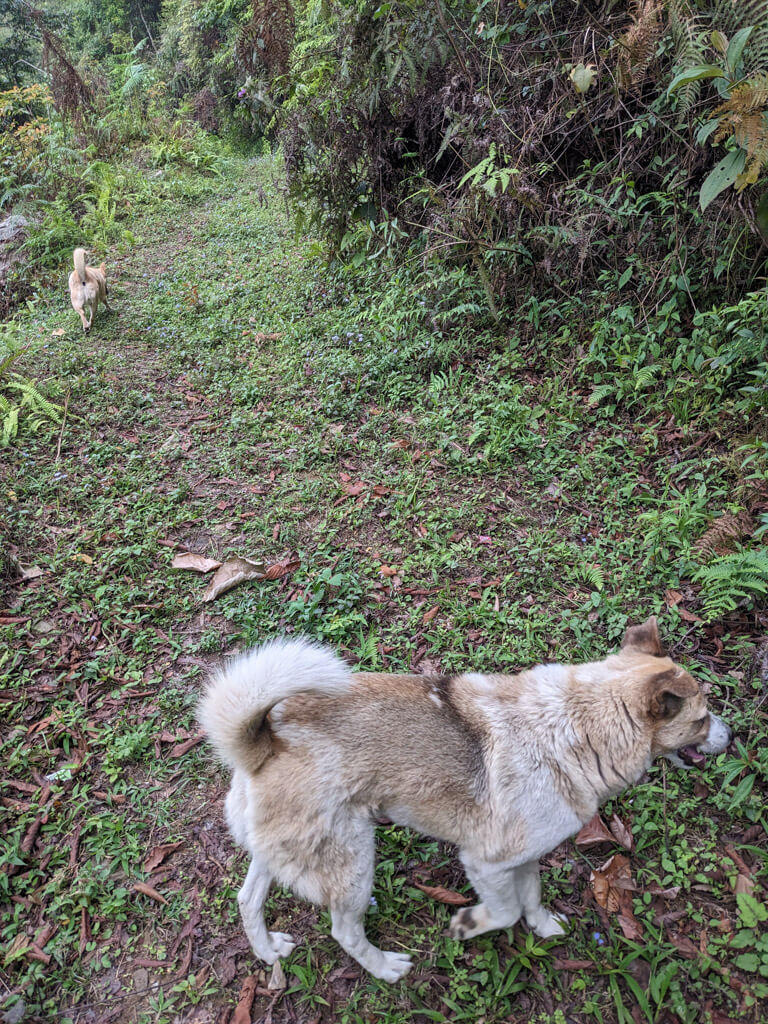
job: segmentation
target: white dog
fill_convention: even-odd
[[[69,278],[69,287],[71,303],[76,312],[80,314],[85,334],[90,330],[99,301],[102,301],[109,310],[105,265],[103,262],[98,268],[86,266],[86,253],[84,249],[78,248],[73,252],[74,269]],[[85,308],[89,309],[89,318],[86,319]]]
[[[200,720],[215,748],[234,773],[226,804],[227,821],[234,837],[253,857],[239,899],[245,929],[256,956],[269,964],[293,950],[292,937],[266,928],[262,909],[274,878],[303,898],[330,907],[333,937],[372,975],[393,983],[411,967],[410,956],[372,946],[363,931],[374,875],[374,819],[384,817],[455,844],[480,903],[458,911],[451,920],[451,935],[461,939],[515,924],[521,916],[540,937],[562,934],[564,919],[541,906],[538,859],[577,831],[606,800],[639,780],[655,756],[691,746],[708,753],[725,749],[732,731],[708,710],[698,682],[664,655],[654,618],[627,631],[620,651],[599,662],[572,666],[551,664],[510,676],[471,673],[455,677],[352,673],[331,651],[302,640],[272,642],[232,662],[211,683],[199,709]]]

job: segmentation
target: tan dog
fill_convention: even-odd
[[[86,266],[86,253],[84,249],[78,248],[73,253],[74,269],[69,278],[69,288],[72,307],[80,314],[85,334],[90,330],[99,301],[103,302],[108,310],[110,310],[107,298],[108,294],[104,262],[98,268]],[[89,317],[86,321],[85,308],[89,310]]]
[[[331,651],[302,640],[272,642],[234,661],[213,680],[198,709],[200,720],[223,760],[235,771],[225,809],[232,835],[253,857],[238,899],[245,928],[255,955],[270,964],[295,948],[291,935],[267,931],[262,910],[274,877],[305,899],[330,907],[333,937],[370,973],[389,982],[402,978],[412,965],[408,955],[375,947],[365,937],[363,919],[369,904],[374,872],[374,818],[381,816],[457,845],[468,876],[482,902],[458,911],[451,920],[450,934],[461,939],[515,924],[522,917],[540,937],[562,934],[564,919],[541,906],[538,859],[577,831],[605,801],[639,780],[656,756],[688,747],[711,753],[726,749],[732,731],[707,709],[699,684],[662,651],[655,618],[628,630],[619,652],[599,662],[570,666],[551,663],[511,676],[472,673],[456,677],[370,674],[353,674]]]

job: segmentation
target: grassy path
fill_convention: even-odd
[[[672,434],[659,416],[617,422],[590,408],[570,376],[579,356],[509,325],[491,335],[470,327],[466,313],[430,315],[445,300],[445,283],[391,269],[374,295],[363,270],[359,280],[325,270],[312,241],[294,239],[272,166],[239,164],[214,196],[178,198],[136,216],[136,247],[107,259],[115,313],[102,312],[85,340],[63,289],[43,296],[24,324],[30,339],[45,343],[26,358],[25,370],[58,391],[67,424],[21,437],[2,453],[3,534],[14,564],[0,585],[0,680],[3,722],[2,935],[6,950],[0,1001],[9,1021],[225,1022],[248,974],[257,977],[252,1019],[278,1022],[402,1020],[600,1022],[757,1020],[765,1004],[768,945],[745,894],[759,896],[766,873],[764,722],[753,643],[744,629],[706,630],[684,614],[696,596],[679,583],[673,539],[684,527],[662,523],[658,495],[694,484],[704,496],[688,517],[699,531],[732,488],[727,453]],[[751,751],[742,765],[727,757],[698,774],[655,768],[648,781],[607,809],[633,834],[634,935],[591,897],[588,877],[620,844],[560,848],[548,858],[547,897],[578,922],[562,947],[539,946],[520,928],[460,945],[443,935],[450,911],[415,885],[463,889],[466,883],[450,849],[394,828],[381,828],[376,900],[368,927],[373,938],[415,953],[414,974],[394,989],[369,979],[331,942],[326,916],[278,891],[270,906],[278,925],[303,940],[286,965],[287,992],[270,990],[237,922],[236,890],[245,868],[220,818],[226,781],[198,740],[192,712],[203,674],[223,653],[289,629],[325,638],[368,669],[515,669],[543,659],[600,657],[618,641],[627,623],[660,612],[673,653],[714,683],[714,696]],[[202,602],[205,579],[171,569],[172,556],[187,550],[218,559],[234,554],[299,565],[278,581],[242,585],[208,605]],[[730,940],[749,926],[755,935],[734,950]],[[20,583],[19,566],[41,571]]]

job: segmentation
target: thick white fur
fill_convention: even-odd
[[[108,311],[110,307],[108,302],[105,266],[104,262],[98,268],[86,265],[86,251],[81,248],[76,248],[73,254],[74,269],[68,280],[71,303],[76,312],[80,315],[83,326],[84,333],[88,332],[92,325],[99,301],[103,301]],[[87,308],[89,315],[87,319],[85,314]]]
[[[215,675],[199,706],[198,719],[220,757],[233,770],[248,770],[251,743],[243,733],[243,722],[265,715],[278,703],[290,697],[306,693],[314,693],[332,696],[348,690],[352,681],[350,669],[332,651],[304,639],[292,640],[279,639],[273,641],[233,659]]]
[[[231,662],[212,682],[201,703],[199,718],[223,760],[235,770],[225,809],[232,836],[252,855],[248,874],[238,897],[245,929],[256,956],[271,964],[295,948],[291,935],[267,931],[262,911],[274,877],[299,896],[330,908],[333,936],[369,973],[392,983],[405,975],[412,964],[407,953],[378,949],[365,936],[364,922],[373,882],[376,818],[382,816],[458,845],[462,862],[481,901],[454,914],[449,931],[459,940],[516,923],[521,917],[543,938],[562,935],[564,919],[541,906],[538,859],[588,821],[603,801],[637,782],[654,757],[693,743],[714,752],[724,749],[732,735],[724,722],[709,714],[698,684],[660,651],[655,619],[629,629],[621,650],[598,663],[540,666],[514,676],[471,674],[456,677],[353,674],[331,651],[304,641],[275,641]]]

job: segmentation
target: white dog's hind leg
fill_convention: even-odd
[[[351,956],[366,970],[374,976],[388,982],[395,982],[404,976],[411,968],[411,958],[406,954],[383,950],[373,945],[366,937],[364,927],[364,913],[369,899],[366,895],[365,903],[362,907],[351,902],[340,901],[331,903],[332,935],[347,953]]]
[[[517,880],[514,867],[507,864],[494,864],[474,860],[462,855],[462,859],[469,879],[482,901],[474,906],[462,908],[452,917],[448,931],[454,938],[465,939],[493,930],[510,927],[518,921],[523,911],[523,904],[517,890]]]
[[[331,893],[329,901],[332,923],[332,935],[345,951],[373,976],[388,982],[396,982],[408,972],[411,966],[411,958],[406,954],[383,950],[373,945],[365,935],[364,916],[368,908],[373,883],[375,850],[373,828],[367,819],[363,822],[350,822],[346,830],[350,845],[347,857],[340,858],[333,876],[328,878],[325,889]]]
[[[238,894],[238,901],[245,931],[255,955],[268,964],[272,964],[281,957],[288,956],[295,946],[292,936],[279,932],[268,932],[264,920],[263,909],[273,878],[272,874],[264,864],[253,857],[244,883]]]
[[[567,918],[554,912],[550,912],[541,905],[541,890],[539,865],[537,861],[532,861],[515,868],[515,874],[516,886],[522,903],[523,915],[528,926],[540,937],[545,939],[563,936],[567,923]]]

